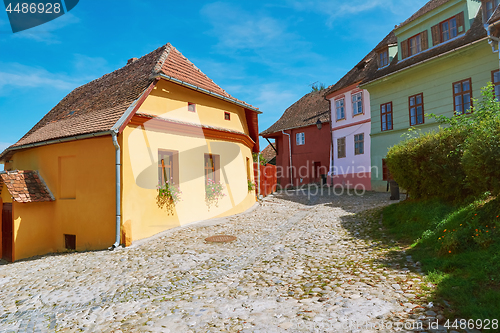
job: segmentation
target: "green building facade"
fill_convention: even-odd
[[[379,64],[379,69],[371,74],[360,87],[369,91],[372,114],[371,123],[371,145],[372,189],[378,191],[385,191],[388,177],[383,161],[389,148],[401,141],[410,127],[420,131],[429,131],[437,129],[438,125],[434,119],[429,118],[428,114],[444,115],[448,117],[468,112],[471,98],[479,98],[481,90],[493,78],[493,74],[500,68],[498,54],[493,53],[483,23],[483,14],[480,1],[466,0],[435,0],[429,2],[410,18],[394,29],[392,38],[386,38],[375,50],[380,53],[397,50],[397,54],[389,64]]]

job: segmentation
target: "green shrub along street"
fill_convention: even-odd
[[[490,84],[482,90],[482,101],[476,101],[471,114],[454,116],[450,119],[443,117],[434,117],[444,125],[437,131],[411,137],[390,149],[387,156],[387,163],[391,174],[398,184],[409,192],[410,199],[383,209],[383,222],[393,237],[411,247],[407,252],[420,262],[430,281],[437,285],[435,296],[450,302],[455,312],[451,317],[473,319],[498,318],[500,311],[500,200],[500,123],[500,104],[494,96],[493,88]]]
[[[482,101],[475,100],[475,104],[468,115],[458,115],[448,118],[441,116],[427,115],[435,118],[443,125],[439,130],[411,137],[390,148],[386,158],[387,164],[391,174],[401,187],[406,189],[413,198],[422,199],[438,198],[459,203],[485,192],[500,193],[500,136],[500,104],[495,97],[491,83],[482,89]]]
[[[499,199],[488,197],[469,204],[455,206],[447,203],[435,201],[410,200],[386,207],[383,211],[383,222],[391,234],[402,242],[411,246],[407,253],[422,264],[422,268],[432,283],[437,284],[436,297],[446,299],[457,312],[452,316],[470,319],[498,318],[500,311],[500,232],[500,204]]]

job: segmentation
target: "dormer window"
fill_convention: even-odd
[[[426,30],[408,39],[401,42],[401,47],[402,59],[412,56],[421,52],[428,48],[428,34]]]
[[[457,25],[456,18],[454,17],[450,19],[441,23],[441,41],[444,42],[448,40],[457,36]]]
[[[409,43],[408,41],[409,47],[409,56],[415,55],[416,54],[422,51],[422,47],[421,38],[420,34],[409,39]]]
[[[387,66],[389,63],[389,51],[387,47],[379,52],[379,68]]]
[[[486,21],[490,18],[495,10],[495,8],[499,5],[500,1],[500,0],[489,0],[491,1],[486,1],[484,2],[485,8],[485,17]]]
[[[465,32],[464,17],[464,12],[460,13],[436,25],[431,27],[432,38],[433,42],[433,46],[434,46],[440,43],[445,42]]]

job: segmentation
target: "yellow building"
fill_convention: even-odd
[[[243,212],[255,204],[255,193],[249,189],[248,180],[253,181],[252,152],[258,152],[258,109],[231,96],[212,81],[171,45],[168,44],[138,59],[133,58],[123,67],[72,91],[20,140],[0,154],[0,162],[5,164],[5,172],[0,173],[1,241],[0,256],[11,261],[46,253],[74,249],[78,251],[114,247],[151,236],[167,229],[205,219]],[[164,184],[166,179],[172,195],[159,196],[158,186]],[[214,186],[218,195],[212,196]]]

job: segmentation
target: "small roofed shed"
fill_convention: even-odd
[[[37,171],[29,171],[15,170],[17,171],[1,172],[0,175],[0,195],[4,183],[13,200],[20,203],[55,201],[55,198],[45,183],[43,179]]]

